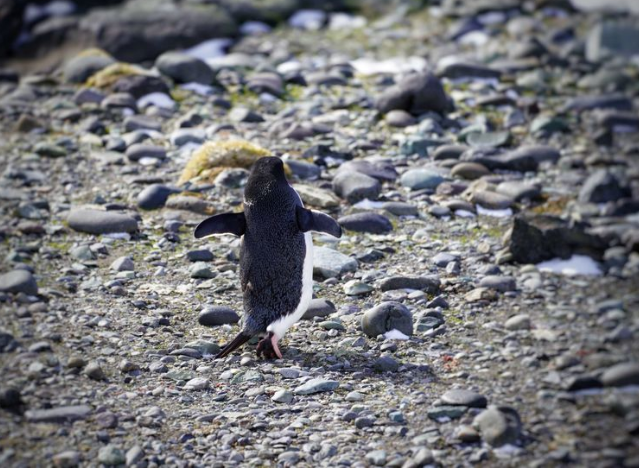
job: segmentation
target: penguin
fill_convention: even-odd
[[[244,310],[242,321],[242,331],[220,351],[216,358],[224,358],[256,335],[262,337],[257,346],[257,355],[269,359],[282,357],[278,342],[290,327],[301,318],[308,306],[312,297],[313,249],[311,231],[327,233],[337,238],[341,237],[342,229],[334,219],[323,213],[304,208],[301,198],[286,179],[282,160],[276,157],[262,157],[255,162],[247,181],[244,192],[244,212],[224,213],[207,218],[196,227],[194,234],[196,238],[225,233],[230,233],[242,238],[240,252],[240,279]]]

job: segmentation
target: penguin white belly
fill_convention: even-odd
[[[283,337],[288,329],[301,318],[306,311],[312,298],[313,288],[313,280],[312,276],[313,272],[313,245],[311,232],[306,232],[304,235],[306,250],[303,266],[302,279],[302,290],[299,304],[292,313],[282,317],[270,324],[267,328],[267,332],[273,332],[275,336],[279,339]]]

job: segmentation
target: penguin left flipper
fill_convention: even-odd
[[[300,206],[296,206],[296,216],[299,229],[303,232],[313,231],[326,233],[338,238],[340,238],[342,234],[342,228],[333,218],[323,213],[306,209]]]
[[[238,236],[242,236],[246,230],[246,220],[243,212],[237,213],[226,213],[215,215],[204,220],[196,228],[194,234],[195,238],[202,238],[208,235],[229,233]]]

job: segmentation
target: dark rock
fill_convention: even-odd
[[[127,62],[141,62],[154,59],[163,52],[186,48],[216,37],[231,37],[238,31],[234,21],[224,9],[214,4],[176,4],[169,2],[128,2],[124,8],[100,9],[92,10],[80,21],[80,29],[93,34],[97,46],[105,50],[119,60]]]
[[[214,72],[203,60],[178,52],[168,52],[159,56],[154,64],[161,73],[171,78],[178,83],[191,83],[191,82],[209,85],[214,81],[215,76]]]
[[[264,93],[268,93],[275,96],[280,97],[284,94],[284,84],[282,79],[278,74],[269,72],[255,74],[248,78],[246,85],[247,89],[257,94]]]
[[[584,183],[579,193],[579,201],[586,203],[600,203],[613,202],[617,200],[630,195],[630,191],[621,185],[617,178],[611,173],[603,169],[592,174]]]
[[[376,107],[379,112],[384,113],[397,109],[406,111],[414,115],[418,115],[430,111],[441,113],[447,112],[451,107],[449,100],[438,78],[430,73],[415,73],[405,77],[397,84],[385,90],[376,102]]]
[[[324,317],[328,316],[332,314],[336,311],[335,305],[331,301],[324,299],[312,299],[306,311],[302,317],[302,319],[312,319],[315,317]]]
[[[380,288],[383,291],[402,289],[408,289],[421,290],[430,294],[439,294],[440,283],[439,279],[435,277],[411,277],[395,276],[393,277],[389,277],[381,281]]]
[[[379,214],[372,212],[362,212],[344,216],[339,218],[338,222],[344,229],[357,232],[380,234],[392,231],[393,227],[389,219]]]
[[[154,158],[162,160],[166,158],[166,150],[162,147],[154,145],[142,144],[133,144],[127,149],[126,153],[128,160],[136,162],[143,158]]]
[[[90,54],[88,55],[78,55],[67,62],[64,66],[64,76],[67,81],[73,83],[83,83],[91,76],[97,72],[116,62],[113,58],[105,54]]]
[[[264,118],[259,114],[245,107],[235,107],[228,113],[228,118],[233,122],[252,123],[256,123],[263,122]]]
[[[412,314],[405,306],[400,303],[394,302],[385,302],[366,311],[362,317],[361,324],[363,332],[370,337],[376,337],[394,329],[398,330],[407,336],[411,336],[413,332]]]
[[[612,109],[620,111],[628,111],[632,110],[632,100],[624,95],[616,94],[610,94],[612,95],[588,96],[578,96],[568,101],[564,107],[564,111],[574,111],[579,112],[588,111],[596,109]]]
[[[12,293],[23,293],[29,295],[37,295],[38,291],[38,287],[36,281],[31,272],[27,270],[18,269],[20,270],[14,270],[0,275],[0,291]]]
[[[145,210],[152,210],[161,208],[165,205],[168,198],[170,195],[180,192],[176,189],[160,184],[153,184],[142,190],[138,195],[137,202],[139,207]]]
[[[628,362],[615,365],[607,369],[601,376],[601,381],[604,386],[612,386],[617,387],[633,385],[639,385],[639,363]]]
[[[459,159],[462,154],[469,148],[464,145],[457,145],[449,144],[447,145],[441,145],[433,152],[432,156],[435,161],[450,159]]]
[[[19,344],[18,343],[11,334],[1,329],[0,330],[0,353],[6,353],[11,352],[17,349]]]
[[[186,255],[187,259],[191,262],[209,262],[214,259],[214,255],[210,250],[206,249],[200,249],[198,250],[194,250],[188,251]]]
[[[4,388],[0,390],[0,408],[5,409],[14,409],[20,408],[23,404],[21,397],[20,391],[14,388]]]
[[[340,197],[345,198],[349,203],[353,204],[365,199],[375,200],[378,196],[381,190],[381,185],[377,179],[358,172],[346,171],[340,171],[334,178],[332,183],[334,192]]]
[[[361,173],[378,180],[381,182],[388,181],[394,181],[398,175],[393,165],[392,164],[374,163],[364,160],[357,159],[345,162],[341,164],[338,170],[338,173],[344,171]]]
[[[127,117],[124,121],[124,125],[127,132],[132,132],[138,130],[148,130],[161,131],[161,123],[155,119],[151,117],[143,115],[135,115]]]
[[[575,252],[597,253],[604,250],[606,246],[599,237],[586,233],[584,229],[577,225],[571,225],[567,222],[557,217],[546,215],[540,215],[528,213],[521,213],[514,218],[512,228],[507,243],[514,262],[525,264],[534,264],[557,257],[565,259],[570,257]]]
[[[121,232],[127,232],[129,233],[137,231],[138,227],[136,220],[130,216],[114,212],[89,209],[72,209],[67,219],[69,227],[77,231],[93,234],[101,234]]]
[[[599,62],[609,58],[621,56],[630,56],[639,54],[639,26],[636,21],[631,20],[621,21],[608,20],[595,25],[588,35],[586,42],[586,47],[585,54],[587,59],[592,62]],[[630,4],[634,2],[627,2]]]
[[[136,100],[146,95],[153,93],[163,93],[169,95],[170,93],[168,86],[160,77],[142,74],[130,75],[120,78],[113,86],[113,90],[118,93],[127,93],[134,97]]]
[[[507,170],[524,172],[537,170],[540,163],[546,161],[556,162],[560,156],[559,152],[554,148],[546,146],[524,146],[509,152],[502,152],[498,150],[490,149],[472,149],[468,150],[461,155],[460,159],[466,161],[470,161],[481,164],[491,170]]]
[[[373,362],[373,367],[375,371],[382,372],[395,372],[399,369],[400,365],[392,356],[387,355],[383,355]]]
[[[315,164],[302,161],[293,160],[289,159],[286,163],[293,173],[296,176],[301,179],[316,179],[320,177],[321,173],[321,168]]]
[[[210,306],[212,307],[207,307],[201,311],[198,317],[198,322],[204,326],[218,326],[226,324],[234,324],[240,321],[240,316],[231,308],[223,306]]]
[[[499,79],[501,75],[501,71],[493,69],[487,66],[463,61],[454,61],[456,62],[448,63],[436,71],[438,76],[452,79],[461,78],[482,78],[484,79],[488,78]]]

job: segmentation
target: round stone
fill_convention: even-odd
[[[105,211],[89,209],[72,209],[67,219],[69,227],[76,231],[99,235],[99,234],[116,233],[126,232],[131,233],[138,230],[138,226],[137,222],[133,217],[126,215],[109,211]]]
[[[444,404],[456,406],[463,406],[481,408],[485,408],[487,404],[487,400],[485,396],[470,390],[460,389],[451,389],[442,395],[441,399]]]
[[[365,334],[370,337],[376,337],[390,331],[395,329],[408,336],[413,335],[413,325],[411,312],[403,305],[397,302],[385,302],[366,311],[362,317],[361,324],[362,329]]]
[[[441,183],[445,181],[445,178],[440,174],[430,170],[419,168],[421,169],[412,169],[405,172],[401,177],[401,184],[406,187],[412,190],[417,190],[426,189],[435,190]]]
[[[483,165],[478,163],[466,162],[462,162],[454,166],[451,171],[451,176],[469,180],[474,180],[490,174],[490,171]]]
[[[212,327],[227,324],[234,324],[239,322],[240,318],[238,314],[231,308],[223,306],[210,306],[202,310],[198,317],[198,322],[202,325]]]
[[[11,293],[23,293],[29,295],[37,295],[38,291],[37,282],[30,271],[22,269],[17,269],[4,274],[0,275],[0,291]]]

